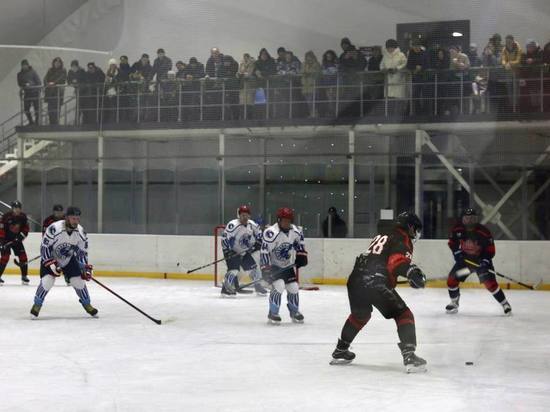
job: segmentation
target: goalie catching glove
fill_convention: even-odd
[[[406,276],[408,280],[411,287],[416,289],[425,287],[426,277],[424,273],[415,265],[411,265],[407,271]]]

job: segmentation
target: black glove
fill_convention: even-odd
[[[26,237],[27,236],[23,233],[21,232],[17,234],[15,240],[18,242],[22,242]]]
[[[302,252],[298,252],[296,253],[295,264],[297,268],[303,267],[307,266],[308,262],[307,252],[303,251]]]
[[[477,268],[477,272],[479,276],[483,276],[488,274],[491,266],[491,261],[488,259],[482,259],[482,262],[481,260],[478,270]]]
[[[260,243],[262,242],[256,242],[253,247],[251,251],[251,253],[255,252],[261,249],[262,244]]]
[[[459,265],[460,268],[466,267],[467,266],[464,260],[464,255],[462,251],[463,250],[458,250],[454,252],[454,258],[457,265]]]
[[[4,244],[2,244],[4,243],[0,244],[0,253],[3,253],[6,248]]]
[[[408,270],[406,275],[408,279],[409,283],[411,287],[416,289],[425,287],[426,279],[426,277],[424,273],[415,265],[411,265]]]

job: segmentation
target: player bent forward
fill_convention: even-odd
[[[222,248],[228,270],[224,278],[221,292],[221,296],[233,296],[237,293],[242,293],[246,291],[239,289],[238,275],[241,268],[249,273],[252,280],[258,282],[261,278],[261,272],[252,254],[261,249],[261,232],[257,223],[250,219],[251,212],[249,206],[243,205],[238,208],[237,213],[238,218],[230,221],[226,226],[222,235]],[[267,292],[259,282],[254,285],[257,295],[266,295]]]
[[[378,234],[371,243],[366,252],[357,257],[354,268],[347,282],[347,288],[351,312],[343,327],[340,338],[332,355],[331,364],[344,364],[349,363],[355,358],[355,354],[349,350],[350,345],[358,333],[367,323],[371,317],[373,306],[377,308],[386,319],[394,319],[397,325],[397,330],[400,342],[398,344],[402,354],[405,367],[407,372],[426,372],[426,361],[415,355],[416,343],[415,321],[412,313],[403,300],[395,290],[398,276],[407,277],[412,288],[424,288],[426,277],[419,268],[411,263],[413,248],[413,242],[420,237],[422,225],[418,217],[414,213],[404,212],[398,216],[395,226]]]
[[[91,305],[90,298],[85,281],[89,281],[93,275],[92,266],[88,264],[88,244],[87,235],[80,223],[81,210],[76,207],[68,207],[65,219],[56,222],[49,226],[42,240],[41,251],[41,265],[40,272],[41,280],[36,292],[33,305],[30,312],[33,316],[38,317],[46,296],[55,283],[56,278],[63,274],[65,278],[75,290],[81,304],[88,314],[95,316],[99,311]]]
[[[277,210],[277,223],[269,227],[264,232],[261,253],[262,278],[272,286],[269,298],[268,322],[278,324],[282,321],[279,312],[283,291],[287,291],[288,307],[292,321],[296,323],[303,323],[304,317],[299,310],[299,288],[297,276],[294,267],[299,268],[307,265],[307,253],[305,249],[304,237],[302,231],[292,223],[294,217],[293,212],[290,208],[284,207]]]

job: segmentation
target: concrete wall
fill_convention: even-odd
[[[134,273],[138,276],[144,272],[154,273],[183,274],[189,269],[211,262],[214,257],[214,239],[209,236],[116,235],[100,234],[90,234],[90,261],[95,267],[97,272],[124,272],[128,274]],[[309,265],[301,271],[301,279],[307,282],[312,278],[329,280],[344,279],[350,274],[356,256],[368,248],[369,239],[306,239],[306,246],[309,252]],[[496,241],[497,252],[495,264],[497,270],[526,283],[536,283],[541,279],[550,284],[550,270],[548,270],[548,252],[550,248],[550,241]],[[421,240],[416,244],[414,260],[426,273],[432,279],[444,277],[452,265],[452,257],[444,240]],[[32,232],[25,243],[29,258],[36,256],[39,252],[40,235]],[[202,274],[213,274],[213,267],[198,272]],[[40,265],[37,260],[31,264],[31,269],[37,269]],[[11,262],[11,269],[15,268]]]

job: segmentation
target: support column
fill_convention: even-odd
[[[25,139],[21,137],[18,137],[17,144],[17,153],[18,157],[17,170],[17,199],[22,202],[24,202],[23,196],[24,190],[24,153]]]
[[[103,215],[104,181],[104,169],[103,171],[104,163],[103,159],[104,155],[104,139],[102,135],[98,135],[97,141],[98,145],[97,152],[98,150],[97,171],[97,233],[103,233]]]
[[[521,220],[522,226],[521,224],[522,230],[522,240],[528,240],[528,206],[526,206],[528,202],[528,175],[524,166],[522,169],[523,181],[522,190],[521,194],[522,196],[521,205],[521,209],[525,210],[522,214]]]
[[[41,194],[40,198],[41,198],[40,204],[41,206],[40,210],[41,216],[42,223],[47,215],[48,209],[46,198],[47,194],[47,171],[44,166],[44,159],[42,155],[41,162]]]
[[[144,149],[144,168],[142,178],[142,201],[143,233],[148,233],[148,172],[149,160],[148,162],[149,156],[149,145],[147,141],[143,143]]]
[[[260,166],[259,189],[259,205],[258,210],[265,222],[266,220],[266,212],[265,208],[266,200],[266,192],[265,187],[266,181],[266,140],[263,136],[261,139],[262,161]]]
[[[74,146],[72,142],[68,142],[68,148],[69,156],[67,172],[67,206],[71,205],[73,204],[74,190],[74,172],[73,170]]]
[[[220,133],[219,136],[218,168],[218,223],[221,224],[225,222],[225,183],[225,167],[224,163],[225,147],[225,137],[224,133]]]
[[[475,206],[474,194],[476,193],[475,184],[475,165],[473,162],[469,164],[469,184],[470,188],[469,195],[469,203],[468,207],[472,208],[476,207]]]
[[[369,163],[369,200],[368,204],[369,218],[369,234],[375,235],[376,231],[377,222],[376,217],[376,194],[375,187],[376,183],[375,174],[376,168],[372,159]]]
[[[415,135],[415,193],[414,206],[415,214],[419,217],[422,222],[423,218],[423,207],[422,203],[423,195],[422,156],[422,148],[424,141],[424,130],[416,130]]]
[[[355,187],[355,130],[349,130],[348,135],[348,214],[347,219],[348,223],[347,225],[348,231],[347,235],[350,239],[354,237],[354,225]]]

